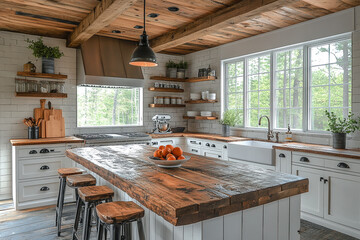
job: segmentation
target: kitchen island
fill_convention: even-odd
[[[97,185],[109,185],[116,191],[115,200],[131,200],[141,205],[146,210],[144,219],[146,239],[181,240],[222,240],[241,239],[246,240],[267,239],[299,239],[298,231],[300,227],[300,194],[308,191],[308,179],[232,162],[218,160],[211,158],[188,154],[192,158],[180,168],[172,169],[157,168],[147,157],[152,155],[155,148],[143,145],[127,145],[125,146],[108,146],[72,149],[65,152],[68,157],[89,170],[98,180]]]

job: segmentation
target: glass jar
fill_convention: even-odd
[[[164,104],[164,97],[162,97],[158,96],[157,99],[157,104]]]
[[[57,82],[50,82],[50,93],[57,93]]]
[[[177,99],[177,104],[181,105],[182,103],[182,99],[183,98],[179,97]]]
[[[41,92],[44,93],[49,93],[50,91],[50,86],[48,81],[41,81]]]
[[[164,97],[164,104],[170,104],[170,97]]]
[[[16,79],[15,82],[15,88],[16,92],[25,92],[25,88],[24,81],[20,79]]]
[[[64,93],[65,91],[65,83],[63,82],[57,82],[57,92],[60,93]]]
[[[31,87],[30,88],[31,92],[38,92],[38,83],[35,79],[34,81],[31,81],[30,84]]]
[[[171,104],[177,104],[177,97],[172,97],[170,98]]]

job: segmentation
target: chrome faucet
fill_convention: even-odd
[[[267,139],[269,140],[274,137],[273,131],[270,129],[270,120],[268,116],[264,115],[260,117],[259,120],[259,125],[261,125],[261,122],[262,118],[266,118],[268,122],[268,126]]]

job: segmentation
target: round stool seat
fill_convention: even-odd
[[[113,190],[106,186],[86,186],[88,187],[84,187],[78,188],[78,193],[80,198],[85,202],[96,201],[108,199],[114,196],[114,194]]]
[[[117,201],[115,202],[103,203],[96,206],[96,211],[98,216],[104,223],[109,224],[114,224],[121,223],[125,222],[142,218],[144,215],[144,209],[139,206],[133,202],[131,201]]]
[[[82,174],[85,171],[79,168],[73,167],[75,168],[62,168],[58,169],[58,175],[61,177],[66,177],[72,175]]]
[[[66,178],[67,185],[71,187],[78,187],[91,186],[96,185],[96,179],[90,174],[83,174],[79,175],[71,175]]]

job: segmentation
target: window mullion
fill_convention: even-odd
[[[303,131],[307,132],[310,128],[310,100],[311,102],[310,95],[310,86],[311,72],[310,68],[311,58],[310,49],[308,46],[304,45],[303,50]]]

